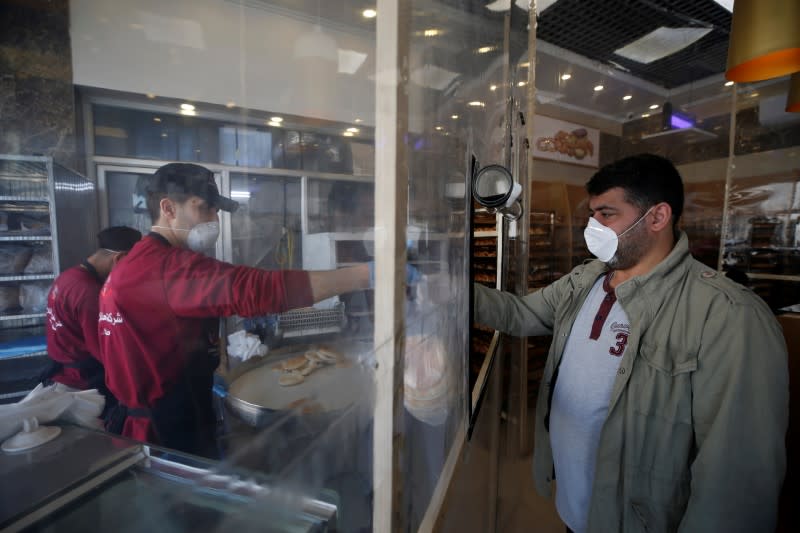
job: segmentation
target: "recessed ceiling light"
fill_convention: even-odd
[[[495,48],[494,46],[484,46],[477,49],[477,53],[482,54],[490,52],[496,49]]]
[[[624,58],[643,64],[649,64],[655,61],[673,54],[691,45],[713,30],[709,27],[690,27],[676,28],[660,27],[646,35],[614,51],[613,53]]]
[[[525,86],[526,84],[526,82],[524,81],[519,81],[517,85],[521,87],[521,86]]]
[[[751,94],[750,95],[751,98],[760,96],[758,92],[755,92]]]
[[[184,103],[180,105],[180,108],[183,110],[190,111],[195,110],[195,106],[191,104],[187,103]]]
[[[472,101],[468,103],[469,106],[476,107],[485,107],[485,103],[481,101]]]
[[[632,95],[625,95],[624,97],[623,95],[623,100],[627,101],[628,100],[632,99]]]
[[[437,126],[434,128],[438,131],[442,131],[444,128],[441,126]]]
[[[560,78],[565,81],[570,79],[571,78],[571,74],[567,73],[563,74],[562,74]]]
[[[166,133],[162,133],[161,136],[163,138],[165,138],[169,135]]]
[[[194,116],[196,115],[196,111],[193,109],[181,109],[180,112],[180,114],[188,116]]]
[[[159,117],[155,117],[153,118],[154,122],[161,122],[162,119]]]
[[[267,125],[275,127],[280,127],[282,126],[281,122],[272,121],[268,121],[267,124]]]
[[[734,0],[715,0],[715,2],[727,10],[727,11],[732,12],[733,10]]]
[[[233,101],[229,101],[226,105],[227,108],[232,108],[236,106],[236,103]]]
[[[659,108],[659,105],[657,104],[653,104],[649,106],[649,109],[654,110]]]
[[[497,85],[490,85],[489,89],[491,90],[489,91],[495,91],[497,89]]]
[[[343,132],[343,136],[347,137],[351,137],[354,136],[354,133],[348,131],[344,131],[346,132]]]
[[[451,115],[451,118],[454,119],[458,119],[459,117],[459,115],[455,114]]]
[[[604,90],[604,86],[602,85],[598,85],[594,87],[594,91],[596,91],[596,92]]]
[[[362,121],[362,119],[358,118],[357,118],[353,121],[356,123],[361,123]]]
[[[148,93],[146,94],[147,98],[152,99],[156,98],[156,95],[153,93]]]
[[[357,133],[360,131],[359,128],[354,127],[351,127],[347,128],[347,130],[348,132]]]
[[[650,116],[650,114],[648,113],[644,113],[640,116],[642,116],[642,118],[646,118]]]
[[[280,123],[284,121],[283,117],[278,116],[274,116],[270,118],[270,121]]]
[[[727,81],[724,85],[725,87],[729,87],[734,85],[734,81]]]
[[[423,35],[427,37],[431,37],[436,36],[441,34],[441,30],[434,28],[430,28],[432,29],[427,29],[423,31]]]
[[[367,9],[363,10],[362,15],[365,18],[375,18],[377,14],[376,10],[372,9]]]

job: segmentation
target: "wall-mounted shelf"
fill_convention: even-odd
[[[30,281],[43,280],[50,280],[55,279],[56,275],[51,273],[52,274],[32,274],[10,275],[0,275],[0,282]]]
[[[52,241],[52,235],[0,235],[0,242],[23,241]]]

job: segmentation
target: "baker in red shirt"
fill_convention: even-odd
[[[219,194],[211,171],[199,165],[184,163],[171,163],[158,168],[145,187],[147,207],[153,221],[152,232],[142,239],[110,275],[100,294],[99,332],[101,357],[106,369],[106,384],[119,402],[107,422],[107,429],[125,436],[190,453],[212,457],[217,456],[212,398],[212,379],[219,360],[215,352],[218,317],[234,315],[253,317],[310,305],[338,294],[368,288],[370,281],[368,264],[329,271],[269,271],[222,262],[201,253],[213,249],[219,233],[218,210],[233,211],[239,206],[236,202]]]
[[[112,401],[105,389],[103,366],[100,362],[100,355],[97,330],[99,293],[104,281],[114,267],[141,238],[141,233],[133,228],[118,226],[104,229],[97,234],[98,249],[80,264],[65,271],[56,278],[48,294],[46,334],[48,356],[51,364],[43,376],[45,384],[56,382],[78,390],[97,389],[106,394],[108,403]]]

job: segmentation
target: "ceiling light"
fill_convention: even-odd
[[[529,62],[524,62],[519,65],[521,69],[522,68],[527,68],[531,65],[530,64]]]
[[[490,85],[489,89],[491,90],[489,91],[495,91],[497,89],[497,85]]]
[[[423,35],[427,37],[431,37],[436,36],[441,34],[441,30],[434,28],[430,28],[432,29],[427,29],[423,31]]]
[[[156,95],[153,93],[148,93],[146,94],[147,98],[152,99],[156,98]]]
[[[745,1],[739,0],[735,5],[731,19],[727,62],[726,79],[738,82],[751,82],[780,77],[800,71],[800,35],[797,31],[797,22],[800,18],[800,3],[796,0],[771,0]]]
[[[190,111],[195,110],[195,106],[191,104],[187,103],[184,103],[180,105],[180,108],[183,110]]]
[[[362,15],[365,18],[375,18],[377,14],[376,10],[372,9],[367,9],[363,10]]]
[[[622,99],[626,101],[632,99],[632,95],[624,95]]]
[[[753,92],[750,96],[751,98],[756,97],[760,96],[758,92]]]
[[[351,127],[347,128],[347,130],[348,132],[357,133],[360,131],[359,128],[354,127]]]
[[[648,113],[644,113],[640,116],[643,118],[646,118],[650,116],[650,114]]]
[[[161,122],[162,119],[159,117],[155,117],[154,116],[153,121],[159,123],[157,122]]]
[[[517,85],[521,87],[526,85],[526,82],[524,81],[519,81]]]
[[[646,35],[614,51],[614,54],[639,63],[648,64],[684,49],[702,38],[713,30],[709,28],[690,27],[678,28],[660,27]]]
[[[567,73],[561,75],[561,80],[565,81],[570,79],[571,78],[571,74]]]
[[[496,49],[495,48],[494,46],[484,46],[477,49],[477,53],[482,54],[490,52]]]
[[[180,114],[188,116],[194,116],[196,115],[196,111],[193,109],[181,109],[180,112]]]
[[[236,106],[236,103],[233,101],[231,101],[226,104],[227,109],[228,108],[232,108]]]
[[[434,128],[438,131],[442,131],[444,128],[441,126],[437,126]]]
[[[343,136],[347,137],[351,137],[355,134],[349,131],[345,131],[344,133],[343,131]]]
[[[727,81],[724,85],[725,87],[729,87],[734,85],[735,82],[733,81]]]
[[[251,195],[250,191],[231,190],[231,195],[230,193],[231,198],[238,199],[248,199],[252,196]]]
[[[166,133],[162,133],[161,136],[163,138],[165,138],[169,135]]]
[[[275,127],[280,127],[283,125],[279,122],[271,121],[269,121],[268,120],[267,125]]]
[[[727,10],[727,11],[732,12],[733,8],[734,0],[714,0],[715,2]]]
[[[654,110],[659,108],[659,105],[657,104],[653,104],[649,106],[649,109]]]
[[[357,118],[353,121],[356,123],[361,123],[362,121],[362,119],[358,118]]]
[[[353,50],[343,49],[339,48],[337,51],[338,57],[338,72],[352,75],[356,73],[363,64],[367,58],[368,54]]]
[[[274,116],[270,118],[270,121],[274,122],[279,123],[283,122],[283,117],[278,116]]]
[[[454,119],[458,119],[459,117],[459,115],[455,114],[451,115],[451,118]]]
[[[602,85],[598,85],[594,87],[594,91],[598,92],[604,90],[604,86]]]
[[[472,101],[468,103],[469,106],[474,107],[485,107],[485,103],[481,101]]]
[[[439,90],[444,90],[452,84],[455,79],[459,75],[458,73],[429,64],[425,64],[420,67],[416,68],[410,72],[410,78],[412,82],[423,87]]]

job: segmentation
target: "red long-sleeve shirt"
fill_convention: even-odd
[[[313,301],[308,273],[300,271],[270,271],[228,264],[192,251],[171,246],[161,235],[151,234],[141,240],[116,267],[101,290],[98,328],[101,357],[106,369],[106,384],[120,403],[130,408],[151,407],[168,392],[186,370],[190,355],[208,347],[206,328],[209,318],[234,315],[257,316],[310,305]],[[148,418],[129,417],[125,422],[122,435],[142,440],[157,442]]]
[[[98,300],[102,282],[96,276],[81,266],[76,266],[65,271],[55,279],[48,295],[46,333],[48,356],[56,362],[64,364],[79,364],[91,358],[100,361],[100,355],[97,331],[98,307]],[[61,367],[52,377],[54,381],[79,389],[85,389],[90,386],[84,373],[78,368]]]

